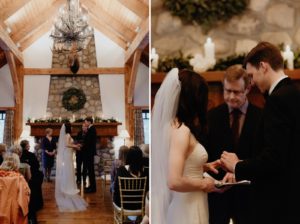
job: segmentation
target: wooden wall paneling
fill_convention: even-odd
[[[145,5],[144,3],[137,0],[134,1],[130,0],[119,0],[119,2],[143,19],[147,18],[149,14],[149,9],[148,5]]]
[[[65,0],[56,0],[52,5],[50,8],[47,8],[39,13],[39,16],[35,16],[37,17],[32,21],[30,23],[24,24],[24,26],[19,30],[11,35],[12,40],[15,42],[19,42],[25,36],[41,25],[50,18],[51,18],[58,13],[58,9],[62,6],[62,4],[66,2]]]
[[[26,0],[10,0],[8,4],[1,8],[0,13],[0,19],[1,21],[5,21],[6,19],[12,15],[26,4],[30,1]]]
[[[136,34],[135,32],[128,27],[124,25],[119,21],[96,4],[89,0],[81,0],[82,3],[87,7],[89,12],[94,15],[97,19],[98,20],[102,21],[108,25],[115,30],[115,32],[119,33],[126,41],[131,42]]]

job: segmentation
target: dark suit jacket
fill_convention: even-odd
[[[223,223],[220,221],[230,217],[234,217],[239,220],[247,220],[248,218],[247,211],[251,205],[251,188],[248,186],[242,186],[238,187],[233,187],[222,194],[218,193],[213,193],[209,194],[209,198],[210,218],[212,223]],[[230,127],[229,110],[228,106],[225,103],[209,111],[208,116],[208,135],[206,149],[209,156],[209,161],[213,161],[220,158],[221,155],[224,150],[232,152],[233,148],[233,138],[232,131]],[[256,132],[259,124],[263,110],[249,103],[245,117],[244,123],[242,128],[236,153],[240,159],[244,159],[248,158],[252,155],[254,138]],[[220,169],[220,175],[212,175],[217,179],[221,180],[226,173]]]
[[[96,151],[96,148],[97,136],[95,127],[92,125],[88,130],[84,138],[83,147],[84,152],[85,152],[90,155],[95,155]]]
[[[296,181],[300,176],[300,169],[299,165],[300,153],[300,92],[289,78],[285,78],[277,85],[271,94],[266,100],[263,117],[257,137],[255,147],[256,151],[252,157],[236,164],[235,172],[237,180],[243,179],[247,179],[251,180],[255,192],[254,197],[256,204],[253,208],[253,223],[300,223],[299,206],[297,206],[300,200],[300,191]]]

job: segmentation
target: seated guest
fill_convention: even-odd
[[[4,160],[1,165],[0,168],[0,221],[1,224],[9,224],[14,223],[23,224],[27,223],[28,207],[29,200],[30,196],[30,190],[27,183],[22,175],[18,172],[20,163],[18,155],[14,153],[6,153],[4,156]]]
[[[27,182],[31,179],[31,176],[30,165],[26,163],[21,163],[20,162],[19,171],[25,178]],[[12,145],[8,151],[11,153],[14,153],[18,155],[19,157],[20,158],[22,154],[22,148],[18,145],[13,145],[13,147]]]
[[[110,191],[112,194],[114,190],[114,186],[115,178],[117,173],[117,169],[121,166],[124,166],[126,161],[127,155],[129,151],[129,149],[126,145],[120,147],[119,152],[118,159],[116,159],[112,162],[111,173],[110,171],[111,179]]]
[[[143,153],[143,163],[144,167],[150,168],[149,167],[149,144],[141,144],[140,147]]]
[[[42,140],[42,145],[41,143],[42,151],[43,165],[44,171],[44,175],[47,181],[50,182],[51,170],[54,164],[54,159],[56,152],[56,145],[57,141],[56,139],[52,137],[53,130],[50,128],[45,129],[46,135]]]
[[[149,190],[146,195],[145,211],[145,214],[141,222],[141,224],[149,224]]]
[[[148,173],[144,172],[143,162],[142,157],[143,159],[143,155],[141,149],[137,146],[131,146],[129,150],[126,161],[126,165],[124,166],[120,166],[117,170],[117,175],[115,178],[114,190],[113,201],[117,206],[121,206],[120,200],[120,196],[119,183],[118,177],[128,177],[135,178],[148,176]],[[140,209],[137,205],[137,204],[132,203],[126,205],[126,209],[132,209],[130,210],[136,209]],[[149,187],[149,186],[147,183],[146,190],[147,192]]]
[[[29,151],[30,147],[29,142],[26,140],[22,140],[20,144],[20,145],[22,149],[21,162],[29,164],[30,166],[32,177],[29,182],[29,186],[32,192],[30,196],[29,211],[28,217],[30,222],[33,223],[37,223],[36,216],[36,212],[43,207],[43,201],[42,190],[41,186],[43,181],[43,173],[39,170],[40,166],[35,154]]]
[[[3,155],[6,151],[6,145],[4,144],[0,144],[0,166],[2,164],[3,160]]]

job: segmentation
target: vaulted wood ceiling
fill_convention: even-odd
[[[132,60],[134,51],[141,46],[143,46],[143,58],[149,56],[149,45],[145,42],[149,41],[149,0],[79,0],[81,7],[88,12],[90,26],[94,27],[112,40],[126,51],[125,56],[126,62]],[[22,59],[22,52],[44,34],[50,30],[60,7],[67,3],[67,0],[0,0],[0,47],[4,50],[11,50],[20,62]],[[0,67],[6,64],[5,54],[0,51]]]

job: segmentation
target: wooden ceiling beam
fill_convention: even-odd
[[[112,28],[113,28],[115,32],[119,33],[127,42],[131,42],[135,36],[136,34],[136,32],[132,30],[128,27],[126,26],[116,19],[111,15],[104,10],[98,5],[93,2],[94,1],[88,0],[81,0],[81,2],[88,11],[98,19],[96,20],[102,21]]]
[[[29,34],[20,40],[20,50],[23,51],[37,40],[43,35],[50,30],[53,24],[53,20],[51,19],[49,20],[48,20],[44,23],[38,27]]]
[[[99,68],[90,68],[86,69],[80,68],[76,75],[98,75],[115,74],[117,75],[126,73],[125,72],[125,68],[123,67],[103,67]],[[73,75],[69,68],[24,68],[24,74],[27,75]]]
[[[41,25],[50,18],[51,18],[58,13],[58,8],[64,4],[65,2],[65,0],[56,0],[52,5],[52,7],[48,8],[47,8],[39,13],[39,16],[35,18],[36,19],[29,23],[28,23],[16,32],[14,33],[12,33],[11,37],[14,42],[18,42],[22,39],[29,33]]]
[[[89,23],[91,26],[95,28],[101,32],[118,45],[122,48],[125,49],[127,48],[127,45],[126,40],[125,40],[120,37],[112,30],[110,26],[106,24],[94,17],[94,15],[90,14]]]
[[[19,105],[22,99],[20,99],[21,94],[20,91],[20,86],[18,76],[16,63],[14,58],[14,54],[11,51],[7,50],[9,51],[5,51],[6,58],[10,69],[10,71],[12,78],[14,88],[15,98],[15,103]]]
[[[119,0],[120,3],[130,10],[143,19],[146,19],[149,15],[149,9],[148,5],[144,4],[144,3],[137,0],[133,1],[134,0]]]
[[[128,104],[133,104],[133,99],[135,86],[137,74],[138,68],[139,65],[142,52],[142,50],[141,49],[137,49],[134,54],[132,66],[130,74],[129,84],[128,88],[127,101]]]
[[[4,21],[16,12],[26,4],[31,1],[25,0],[12,0],[8,2],[10,3],[1,8],[0,15],[0,20],[3,21]]]
[[[132,57],[134,53],[137,49],[141,49],[143,50],[149,43],[149,16],[147,19],[142,22],[140,31],[139,31],[137,35],[125,53],[125,63],[126,63],[131,60]]]
[[[0,47],[0,70],[6,63],[7,65],[6,55],[5,57],[5,53]]]
[[[5,51],[12,51],[12,52],[19,61],[23,64],[23,56],[21,52],[13,41],[1,25],[0,28],[0,48],[1,48]]]

